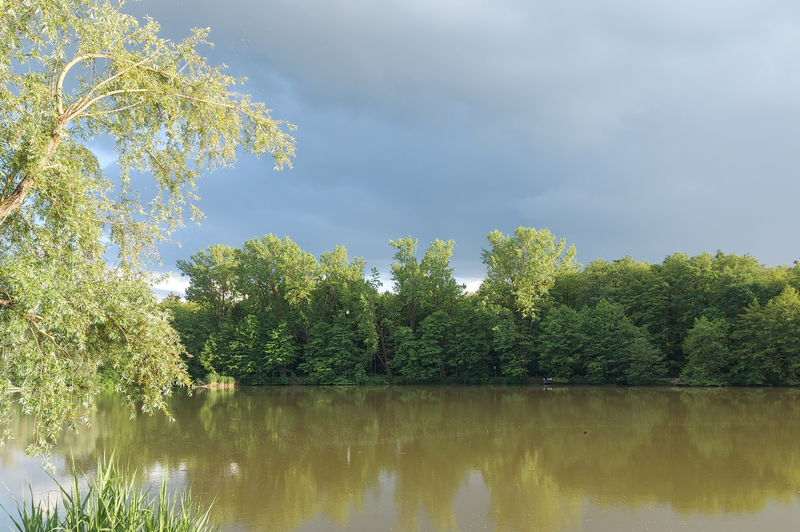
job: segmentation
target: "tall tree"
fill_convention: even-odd
[[[762,307],[757,301],[747,308],[740,318],[739,329],[733,337],[740,342],[740,367],[736,370],[742,383],[756,385],[800,385],[800,293],[792,287],[786,287],[783,292]]]
[[[555,236],[547,229],[537,230],[533,228],[518,227],[513,236],[503,235],[498,229],[488,234],[491,249],[482,251],[483,262],[487,265],[486,288],[492,299],[517,313],[520,318],[533,319],[537,315],[540,305],[559,276],[572,272],[577,270],[574,244],[567,247],[565,239],[556,241]]]
[[[359,383],[365,380],[367,367],[378,347],[378,339],[369,305],[370,295],[375,289],[364,277],[363,272],[365,266],[364,259],[356,257],[349,261],[347,251],[343,246],[336,246],[333,252],[326,252],[321,255],[317,284],[313,297],[309,341],[305,349],[304,362],[297,367],[308,373],[308,381],[323,384],[346,384]]]
[[[312,254],[301,249],[300,246],[287,237],[282,240],[270,233],[259,240],[255,238],[245,242],[240,253],[239,288],[244,297],[258,308],[260,315],[270,315],[275,322],[291,323],[290,329],[301,332],[304,342],[308,340],[307,310],[311,302],[312,293],[316,286],[318,266],[317,260]]]
[[[564,239],[556,241],[555,236],[547,229],[537,230],[533,228],[518,227],[513,236],[505,235],[496,230],[487,235],[492,249],[482,251],[483,262],[487,265],[487,274],[481,290],[490,302],[507,312],[498,312],[498,316],[506,314],[497,328],[496,345],[504,374],[513,379],[522,379],[528,374],[528,367],[534,360],[530,335],[534,323],[549,292],[559,277],[576,271],[578,267],[575,261],[575,249],[573,245],[567,246]]]
[[[731,371],[736,361],[734,354],[730,347],[730,324],[724,319],[715,319],[709,320],[704,316],[696,320],[693,328],[688,332],[684,345],[684,351],[687,357],[686,364],[681,373],[681,378],[691,385],[708,386],[724,386],[732,383]]]
[[[5,425],[11,410],[7,388],[12,382],[21,386],[25,411],[36,416],[34,448],[45,448],[65,420],[74,423],[99,387],[97,368],[102,366],[114,375],[131,409],[140,401],[145,411],[167,408],[164,399],[176,382],[188,383],[177,339],[157,307],[141,264],[181,221],[186,206],[197,218],[195,180],[203,172],[231,164],[239,151],[272,155],[277,169],[289,163],[295,145],[266,107],[230,89],[240,81],[207,64],[197,48],[205,44],[208,30],[194,30],[188,39],[176,42],[159,37],[159,25],[151,20],[141,25],[108,0],[0,0],[0,358],[0,425]],[[111,181],[86,143],[97,136],[115,139],[119,180]],[[132,186],[131,172],[151,174],[155,179],[156,195],[142,202]],[[112,248],[118,251],[117,263],[109,265],[105,259]]]
[[[418,243],[418,239],[414,239],[410,236],[396,241],[390,240],[390,244],[397,250],[391,268],[397,305],[407,317],[404,324],[414,331],[419,321],[420,307],[425,290],[422,270],[416,256],[416,250]]]
[[[399,343],[408,345],[398,345],[397,361],[403,366],[403,375],[414,381],[428,381],[436,376],[443,380],[454,354],[445,348],[446,337],[452,326],[451,315],[464,287],[455,280],[450,262],[455,244],[454,240],[444,241],[437,239],[431,243],[422,259],[418,261],[416,254],[417,240],[409,237],[390,242],[397,250],[392,268],[396,305],[407,318],[397,325],[409,327],[411,334],[402,333],[394,339]]]
[[[187,299],[212,309],[215,321],[218,325],[230,311],[238,296],[237,290],[239,267],[237,250],[229,246],[215,244],[191,255],[189,262],[181,260],[177,261],[177,265],[183,276],[188,276],[190,281],[187,291]]]

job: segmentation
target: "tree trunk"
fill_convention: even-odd
[[[24,203],[28,192],[32,184],[32,179],[27,175],[18,185],[14,191],[7,197],[0,202],[0,225],[8,215],[21,208]]]
[[[23,178],[12,193],[7,197],[0,200],[0,226],[7,216],[20,209],[24,203],[29,192],[33,184],[33,175],[29,173],[23,177]],[[44,156],[38,167],[35,171],[41,171],[46,167],[51,156],[55,153],[60,141],[60,133],[54,133],[51,138]]]
[[[392,377],[392,373],[391,368],[388,362],[388,356],[385,343],[385,335],[383,330],[376,321],[375,325],[378,333],[380,341],[380,350],[378,354],[378,359],[379,359],[387,374],[387,376],[391,381]]]

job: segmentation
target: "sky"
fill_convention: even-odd
[[[297,155],[292,170],[273,171],[271,161],[242,156],[233,167],[204,176],[199,183],[200,205],[207,217],[198,228],[190,222],[174,236],[183,246],[162,245],[160,272],[178,272],[174,263],[215,242],[240,247],[245,240],[270,233],[289,237],[315,256],[340,244],[380,271],[387,286],[393,253],[389,240],[411,235],[419,240],[419,257],[434,238],[457,241],[452,262],[457,278],[474,288],[486,272],[480,256],[490,230],[512,233],[517,226],[547,228],[576,247],[579,263],[626,257],[658,263],[673,252],[749,253],[768,265],[790,264],[800,257],[800,179],[800,3],[788,0],[604,0],[302,0],[143,0],[125,4],[124,10],[139,17],[149,15],[162,24],[162,36],[176,40],[187,36],[191,27],[210,27],[215,48],[204,51],[212,64],[226,63],[231,74],[249,78],[243,90],[273,109],[272,117],[296,124]],[[186,278],[162,286],[180,291]]]

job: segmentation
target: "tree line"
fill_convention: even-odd
[[[317,258],[289,239],[268,235],[246,241],[241,248],[213,244],[177,266],[190,281],[185,300],[173,295],[161,302],[186,349],[185,358],[191,376],[203,379],[209,372],[232,377],[247,385],[282,384],[301,380],[310,384],[360,384],[370,382],[476,384],[493,382],[522,383],[544,375],[557,382],[642,385],[678,378],[686,385],[800,385],[800,267],[763,267],[752,255],[675,253],[657,265],[627,257],[609,262],[599,259],[582,268],[575,260],[575,248],[546,230],[520,227],[510,236],[493,230],[481,255],[488,272],[478,291],[469,292],[455,280],[450,262],[455,242],[436,239],[423,254],[412,237],[389,241],[395,252],[391,268],[392,290],[384,290],[375,269],[368,276],[363,258],[351,258],[341,245]]]

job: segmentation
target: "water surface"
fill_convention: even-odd
[[[172,398],[173,424],[162,415],[129,418],[129,412],[114,395],[100,396],[92,427],[63,437],[52,458],[58,477],[69,475],[74,463],[81,471],[92,471],[97,457],[112,450],[138,470],[143,481],[158,481],[166,470],[173,486],[188,486],[203,504],[215,499],[214,513],[226,530],[307,531],[358,530],[651,531],[731,531],[760,529],[791,530],[800,519],[800,389],[737,389],[715,390],[601,388],[461,388],[397,387],[382,389],[280,388],[208,392]],[[37,497],[54,497],[52,483],[41,469],[41,460],[24,457],[26,420],[16,417],[17,440],[0,449],[0,478],[16,496],[21,494],[22,479],[30,477]],[[4,489],[0,502],[8,507],[10,496]],[[0,530],[7,529],[8,520],[0,516]]]

